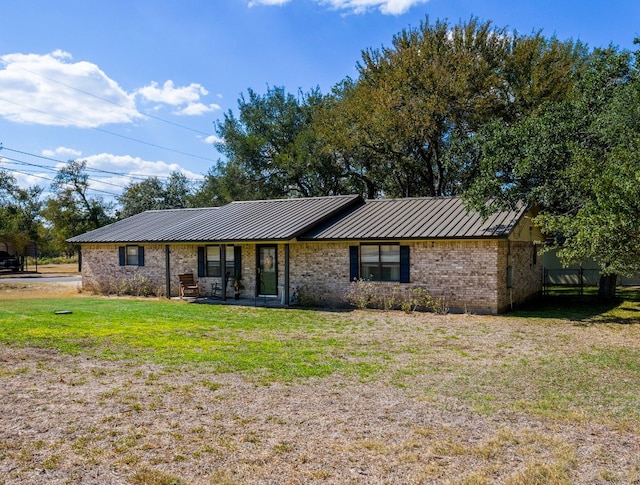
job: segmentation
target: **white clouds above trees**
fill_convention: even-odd
[[[111,124],[128,124],[144,117],[136,105],[136,99],[154,104],[154,108],[171,107],[174,114],[184,116],[198,116],[221,108],[215,103],[205,104],[203,100],[209,93],[201,84],[192,83],[187,86],[175,86],[171,79],[161,85],[155,82],[129,93],[95,64],[85,61],[73,62],[71,54],[60,50],[44,55],[15,53],[1,56],[0,60],[4,65],[4,69],[0,69],[0,115],[12,122],[53,126],[73,126],[83,128],[94,128]]]
[[[196,83],[181,87],[175,87],[173,81],[167,80],[161,87],[158,82],[153,81],[149,85],[138,90],[136,93],[148,101],[165,104],[177,108],[173,113],[179,115],[200,115],[209,112],[221,109],[218,104],[212,103],[208,105],[200,102],[201,98],[209,94],[207,90],[201,85]]]
[[[365,13],[374,9],[378,9],[382,14],[389,15],[400,15],[405,13],[415,5],[427,3],[430,0],[314,0],[319,4],[328,6],[334,9],[350,11],[357,14]],[[248,5],[252,7],[260,5],[265,6],[280,6],[288,3],[294,0],[251,0]]]

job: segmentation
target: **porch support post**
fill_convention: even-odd
[[[165,288],[166,298],[169,299],[171,298],[171,287],[170,264],[170,245],[166,244],[165,247]]]
[[[222,281],[222,300],[226,302],[227,284],[227,278],[226,255],[226,245],[224,244],[219,245],[220,251],[220,262]]]
[[[283,289],[284,293],[285,305],[289,307],[289,289],[290,283],[289,279],[290,275],[289,276],[290,262],[290,246],[287,242],[284,246],[284,287]]]

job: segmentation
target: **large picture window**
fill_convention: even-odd
[[[400,281],[400,245],[386,245],[364,244],[360,246],[360,274],[362,278],[377,281]]]
[[[221,246],[219,245],[206,246],[206,276],[211,277],[222,277],[221,252]],[[226,260],[226,271],[232,279],[235,275],[235,267],[234,246],[230,245],[225,246]]]

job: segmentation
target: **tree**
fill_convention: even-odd
[[[25,189],[20,188],[16,183],[15,178],[5,171],[0,171],[0,239],[8,241],[17,249],[19,254],[23,254],[26,246],[29,242],[39,243],[43,227],[41,215],[42,205],[41,197],[43,190],[40,186],[35,186]]]
[[[240,163],[233,161],[224,162],[218,159],[217,164],[209,170],[204,179],[191,198],[190,202],[193,207],[212,207],[221,206],[236,200],[249,200],[253,198],[255,194],[251,191],[252,184],[247,173],[243,169]]]
[[[176,171],[171,173],[167,181],[163,183],[158,177],[150,177],[142,181],[129,184],[117,199],[121,207],[117,215],[121,218],[128,217],[149,210],[175,209],[189,207],[192,190],[192,185],[185,175]]]
[[[560,42],[540,35],[519,36],[472,18],[469,22],[453,25],[441,21],[431,24],[428,19],[416,29],[407,29],[394,36],[391,47],[364,50],[359,67],[359,77],[356,83],[348,80],[336,88],[332,109],[324,112],[324,119],[319,131],[324,141],[337,152],[350,171],[367,185],[367,196],[435,196],[456,194],[468,186],[478,170],[478,148],[474,141],[477,134],[485,124],[497,119],[510,122],[535,110],[543,103],[564,98],[571,87],[571,73],[579,63],[582,47],[578,44]]]
[[[247,185],[243,192],[249,198],[277,198],[295,196],[316,196],[342,193],[344,173],[333,157],[324,152],[312,129],[312,122],[314,114],[324,102],[324,98],[317,88],[305,94],[300,92],[297,97],[284,91],[284,87],[269,88],[263,96],[249,89],[247,99],[243,94],[238,102],[238,119],[231,110],[225,115],[224,121],[216,123],[216,131],[223,141],[216,144],[216,148],[226,155],[229,171],[233,173],[242,172]],[[216,176],[225,178],[226,167],[217,166]]]
[[[43,213],[48,221],[52,222],[54,229],[54,237],[59,250],[69,250],[69,246],[64,242],[68,238],[98,228],[110,223],[114,220],[111,215],[113,204],[105,201],[100,197],[93,197],[89,195],[90,188],[88,175],[86,171],[86,161],[79,161],[71,160],[58,171],[51,186],[56,196],[47,199]]]
[[[487,126],[482,135],[482,167],[479,175],[465,196],[478,209],[486,209],[486,200],[495,199],[494,207],[511,207],[519,200],[538,205],[541,211],[537,220],[546,234],[555,238],[552,247],[559,248],[558,255],[565,264],[591,259],[599,263],[602,274],[599,295],[604,298],[614,297],[617,274],[629,274],[640,269],[640,109],[639,56],[612,47],[592,51],[582,71],[576,72],[577,79],[571,97],[564,101],[548,105],[514,123],[497,122]]]

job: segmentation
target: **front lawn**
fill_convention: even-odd
[[[640,303],[634,297],[615,305],[601,306],[582,301],[568,305],[553,299],[501,316],[413,314],[375,311],[336,312],[188,304],[177,301],[81,297],[68,298],[10,299],[0,300],[0,414],[6,419],[0,435],[0,472],[8,483],[64,483],[102,477],[105,483],[363,483],[575,483],[630,483],[640,478]]]

